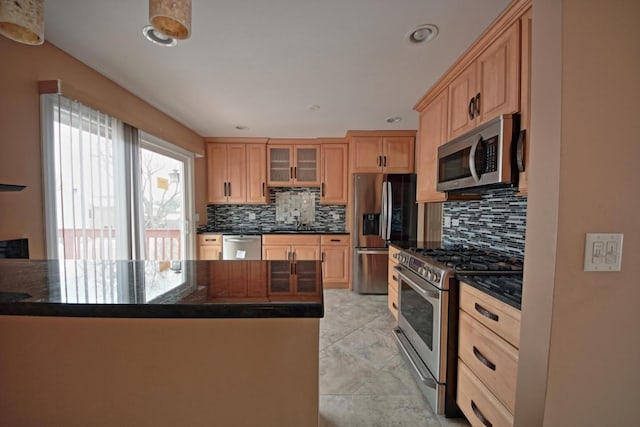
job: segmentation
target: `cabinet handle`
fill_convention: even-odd
[[[231,182],[228,182],[228,196],[231,196],[232,195],[231,186]]]
[[[392,280],[396,282],[398,281],[397,277],[394,275],[392,275]]]
[[[387,165],[387,156],[385,156],[387,155],[383,156],[383,167],[386,167]]]
[[[294,275],[294,263],[290,263],[290,275]]]
[[[480,105],[480,93],[478,93],[475,98],[475,115],[476,117],[480,115],[480,110],[481,112]]]
[[[377,161],[377,166],[380,167],[382,166],[382,156],[378,156]]]
[[[392,302],[392,306],[397,312],[398,308],[395,302]]]
[[[341,240],[339,239],[330,239],[331,242],[341,242]]]
[[[294,179],[297,179],[297,168],[295,165],[293,168]]]
[[[262,182],[262,195],[264,198],[265,194],[265,182]]]
[[[214,238],[205,238],[204,240],[207,242],[215,242],[218,240]]]
[[[499,316],[491,312],[483,307],[477,303],[475,303],[475,307],[474,305],[475,310],[484,316],[492,320],[497,322],[499,320]]]
[[[290,170],[290,179],[293,179],[293,168],[291,165]]]
[[[322,252],[321,257],[321,262],[324,263],[325,261],[325,252]]]
[[[325,185],[324,181],[321,185],[321,197],[324,197],[325,195]]]
[[[471,407],[474,413],[482,423],[483,424],[487,427],[491,427],[493,426],[491,422],[483,415],[473,400],[471,400]]]
[[[224,185],[224,197],[229,196],[228,191],[228,182],[225,182]]]
[[[493,363],[488,359],[478,350],[476,346],[473,346],[473,353],[478,360],[483,364],[493,371],[497,370],[496,369],[496,365]]]
[[[475,101],[475,97],[474,97],[470,99],[468,107],[468,115],[470,120],[474,119],[475,115],[475,107],[474,103]]]

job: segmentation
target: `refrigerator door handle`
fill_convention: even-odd
[[[388,182],[384,181],[382,186],[381,203],[381,209],[379,225],[380,229],[379,236],[384,240],[386,240],[387,230],[387,187],[386,183]]]
[[[391,210],[393,205],[393,193],[391,181],[386,183],[387,187],[387,197],[388,199],[386,205],[386,213],[387,217],[386,219],[387,223],[385,240],[390,240],[391,236],[391,232],[392,214]]]

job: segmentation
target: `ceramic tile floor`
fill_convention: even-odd
[[[446,419],[435,414],[418,389],[408,369],[400,355],[391,332],[396,320],[387,309],[387,295],[361,295],[345,290],[325,290],[325,316],[320,323],[320,427],[390,427],[394,426],[429,427],[469,426],[465,419]]]

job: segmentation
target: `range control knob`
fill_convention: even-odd
[[[424,267],[420,267],[418,270],[418,273],[422,276],[424,277],[427,273],[426,269]]]
[[[439,282],[440,278],[440,277],[438,273],[434,271],[433,274],[433,279],[431,279],[435,282]]]

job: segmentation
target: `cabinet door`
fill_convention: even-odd
[[[227,172],[228,176],[227,197],[227,203],[242,203],[246,202],[246,148],[245,144],[227,144]]]
[[[322,246],[322,275],[324,284],[347,284],[349,281],[349,247],[345,245],[341,246]]]
[[[318,186],[320,183],[320,147],[316,145],[311,146],[294,146],[295,158],[294,169],[293,173],[294,177],[294,181],[296,185],[307,186]]]
[[[352,149],[351,155],[352,169],[352,173],[369,173],[382,172],[382,138],[378,137],[353,137],[351,141]]]
[[[310,260],[320,260],[320,249],[319,245],[297,245],[293,246],[294,258],[295,261]]]
[[[416,165],[417,173],[417,202],[438,202],[446,200],[446,193],[441,193],[436,190],[437,180],[437,150],[439,146],[446,142],[447,132],[447,120],[448,92],[444,89],[420,114],[418,136],[417,159]]]
[[[384,137],[382,140],[382,145],[383,159],[382,157],[383,171],[386,173],[414,173],[414,163],[415,141],[414,137]]]
[[[199,260],[221,260],[221,246],[210,246],[204,245],[199,247]]]
[[[227,148],[226,144],[209,143],[207,146],[207,173],[208,181],[207,185],[208,199],[208,203],[226,203],[227,201],[226,193],[227,171]]]
[[[520,103],[521,119],[520,128],[526,130],[524,144],[524,171],[519,174],[519,195],[528,195],[528,156],[531,139],[530,126],[530,110],[531,66],[531,45],[532,13],[530,8],[521,18],[521,70]]]
[[[290,245],[266,245],[262,244],[262,256],[263,260],[288,260],[291,249]]]
[[[291,184],[293,179],[293,160],[291,146],[270,146],[267,150],[269,170],[268,171],[268,185],[275,186],[287,186]]]
[[[473,63],[468,67],[456,78],[450,84],[448,90],[449,106],[448,111],[448,135],[447,140],[450,140],[474,128],[475,126],[475,120],[470,114],[470,103],[472,98],[476,96],[476,65]]]
[[[480,108],[477,125],[503,114],[519,112],[520,95],[519,91],[520,71],[519,23],[516,22],[490,45],[479,57],[476,61],[477,67],[477,85],[480,96]]]
[[[320,204],[347,204],[348,180],[348,144],[323,144],[321,151],[321,161],[322,165],[321,172],[321,193]]]
[[[246,166],[247,192],[246,199],[247,203],[258,203],[256,204],[268,203],[268,190],[266,184],[266,146],[261,144],[247,144],[246,149]]]

